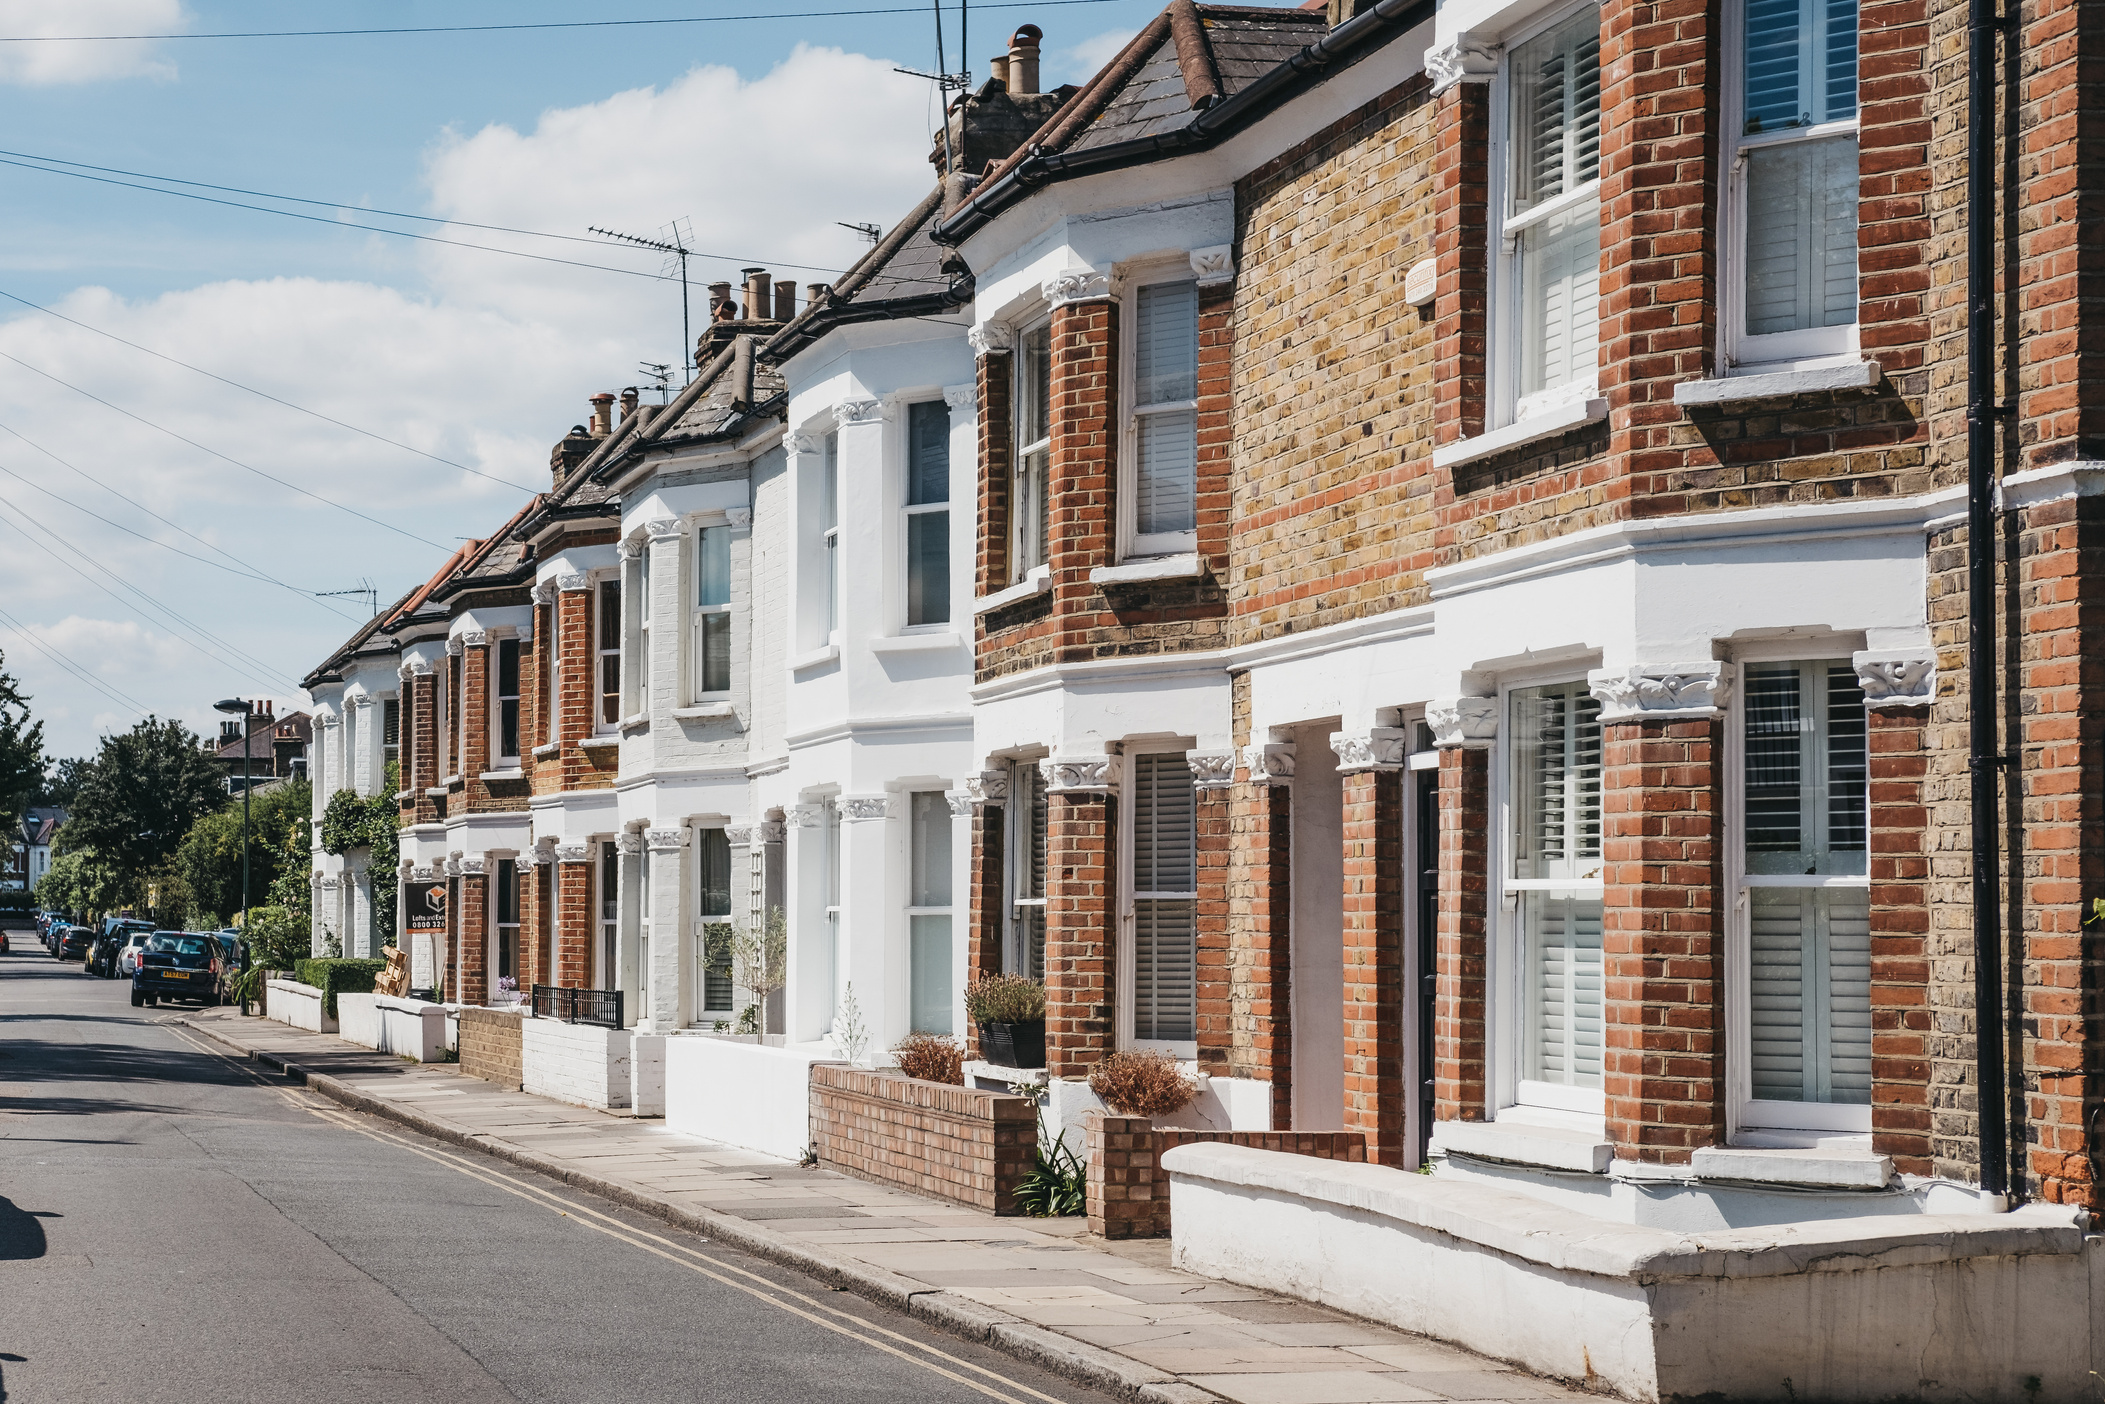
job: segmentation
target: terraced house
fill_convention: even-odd
[[[669,408],[610,410],[563,442],[552,491],[389,628],[532,585],[519,633],[528,822],[516,905],[462,889],[445,963],[466,998],[517,910],[523,973],[626,998],[631,1104],[716,1137],[789,1154],[810,1063],[839,1056],[851,990],[874,1058],[915,1029],[973,1039],[959,1001],[969,978],[1004,970],[1047,984],[1047,1127],[1080,1143],[1090,1069],[1114,1049],[1164,1050],[1201,1076],[1179,1149],[1139,1156],[1128,1203],[1170,1193],[1181,1263],[1301,1295],[1632,1395],[2077,1397],[2105,1274],[2094,1235],[2100,1087],[2100,716],[2094,652],[2096,447],[2078,192],[2099,167],[2078,66],[2090,23],[2051,3],[2024,9],[2001,40],[1946,0],[1727,0],[1718,6],[1494,0],[1277,9],[1176,1],[1080,89],[1037,92],[1037,31],[1019,31],[992,82],[954,104],[931,191],[838,286],[781,298],[757,271],[701,344],[701,377]],[[412,783],[422,863],[468,863],[510,817],[459,818],[443,767]],[[789,934],[786,990],[740,989],[705,932],[761,930],[780,906]],[[1285,1130],[1363,1142],[1365,1164],[1233,1144]],[[402,711],[410,750],[447,744],[438,681]],[[777,1048],[692,1037],[752,1004]],[[471,712],[503,670],[469,662],[458,685]]]

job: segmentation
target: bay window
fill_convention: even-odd
[[[1856,353],[1858,199],[1857,0],[1740,0],[1729,33],[1739,50],[1739,63],[1729,64],[1735,100],[1726,120],[1732,209],[1730,246],[1738,268],[1727,267],[1727,355],[1739,365]]]
[[[1180,1057],[1195,1057],[1196,971],[1196,793],[1189,765],[1181,751],[1132,754],[1128,759],[1128,881],[1125,885],[1123,984],[1131,993],[1124,1002],[1127,1042],[1133,1046],[1165,1048]]]
[[[696,533],[696,589],[693,626],[694,692],[697,699],[726,696],[731,688],[731,595],[730,526],[722,525],[700,528]]]
[[[905,512],[906,526],[906,623],[909,627],[949,623],[950,617],[949,503],[950,489],[950,412],[944,400],[916,402],[908,406]]]
[[[1128,391],[1130,405],[1124,523],[1130,555],[1152,556],[1196,549],[1198,286],[1193,280],[1141,285],[1132,307],[1132,381]]]
[[[1497,207],[1497,243],[1501,250],[1501,327],[1508,344],[1497,360],[1504,418],[1517,422],[1596,394],[1598,358],[1600,131],[1599,9],[1589,4],[1512,47],[1506,58],[1504,195]]]
[[[732,913],[730,844],[723,828],[696,829],[698,916],[701,932],[696,944],[696,957],[700,968],[698,1016],[712,1018],[730,1018],[734,1009],[733,968],[727,941],[709,934],[711,927],[729,928]]]
[[[498,769],[516,768],[519,764],[521,741],[520,712],[520,684],[521,642],[516,638],[503,638],[496,641],[496,687],[495,746]]]
[[[1050,326],[1048,322],[1020,333],[1014,357],[1013,476],[1010,531],[1012,583],[1021,583],[1035,569],[1048,563],[1051,366]]]
[[[1003,969],[1042,982],[1045,972],[1047,840],[1048,836],[1048,796],[1036,761],[1019,762],[1011,771],[1009,810],[1009,929]]]
[[[1869,1130],[1871,1033],[1866,712],[1855,670],[1847,660],[1750,662],[1741,666],[1741,869],[1745,895],[1744,992],[1745,1075],[1738,1121],[1742,1126],[1837,1131]]]
[[[609,578],[600,580],[595,585],[597,635],[596,641],[598,703],[595,711],[597,730],[611,730],[620,723],[622,686],[621,647],[622,618],[619,580]]]
[[[910,795],[909,991],[911,1031],[947,1035],[953,1031],[952,994],[952,818],[944,792],[923,790]]]
[[[1521,966],[1516,1099],[1520,1103],[1578,1112],[1603,1111],[1603,1009],[1602,744],[1599,705],[1584,682],[1519,689],[1510,694],[1512,753],[1508,810],[1510,858],[1504,884],[1518,928],[1516,945]]]

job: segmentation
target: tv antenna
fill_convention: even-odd
[[[956,173],[954,153],[951,146],[949,123],[949,94],[953,91],[969,91],[971,84],[967,44],[968,0],[960,0],[960,44],[962,69],[954,73],[947,71],[945,49],[942,31],[942,0],[934,0],[934,7],[937,73],[926,73],[915,70],[895,67],[896,72],[936,83],[942,98],[942,129],[946,174]]]
[[[688,380],[692,375],[694,354],[689,309],[688,259],[695,253],[691,246],[691,224],[683,217],[664,227],[664,240],[638,236],[596,226],[589,226],[588,231],[605,237],[665,253],[667,257],[664,272],[670,275],[676,262],[682,293],[683,339],[683,360]]]
[[[323,598],[348,597],[361,597],[367,600],[369,616],[377,615],[377,590],[369,579],[361,579],[360,586],[351,589],[323,592],[313,592],[316,597]]]
[[[661,398],[661,407],[669,402],[669,383],[671,367],[669,363],[655,363],[646,361],[637,363],[645,376],[654,382],[654,386]]]
[[[838,226],[851,230],[874,245],[882,242],[883,232],[882,227],[876,224],[857,223],[837,221]]]

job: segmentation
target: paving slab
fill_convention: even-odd
[[[453,1065],[407,1063],[345,1042],[224,1010],[204,1010],[184,1020],[234,1050],[299,1077],[325,1096],[440,1139],[480,1148],[941,1323],[958,1332],[1146,1404],[1386,1404],[1392,1401],[1524,1401],[1581,1399],[1582,1393],[1463,1350],[1303,1302],[1182,1272],[1172,1266],[1166,1240],[1096,1240],[1082,1221],[1005,1218],[674,1132],[660,1122],[557,1103],[466,1076]]]

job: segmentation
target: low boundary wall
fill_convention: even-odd
[[[793,1161],[800,1159],[812,1144],[810,1097],[811,1068],[834,1060],[800,1051],[765,1045],[749,1038],[728,1038],[683,1031],[663,1037],[663,1106],[667,1129]]]
[[[1018,1214],[1015,1196],[1018,1184],[1034,1165],[1037,1142],[1037,1105],[1032,1098],[913,1079],[894,1071],[869,1071],[841,1065],[817,1065],[811,1069],[810,1106],[813,1146],[823,1167],[1001,1215]]]
[[[506,1010],[464,1006],[459,1012],[459,1061],[462,1072],[497,1084],[509,1090],[519,1090],[522,1085],[522,1015]]]
[[[1170,1182],[1160,1166],[1164,1153],[1179,1146],[1201,1143],[1225,1144],[1337,1161],[1365,1163],[1365,1136],[1360,1132],[1214,1131],[1155,1126],[1149,1118],[1101,1113],[1087,1119],[1086,1200],[1089,1231],[1112,1239],[1172,1236]]]
[[[627,1108],[631,1092],[630,1031],[539,1018],[521,1019],[521,1088],[528,1093],[604,1111]]]
[[[339,1032],[339,1020],[324,1013],[324,991],[294,980],[273,978],[267,981],[266,1017],[293,1027],[319,1033],[335,1034]]]

